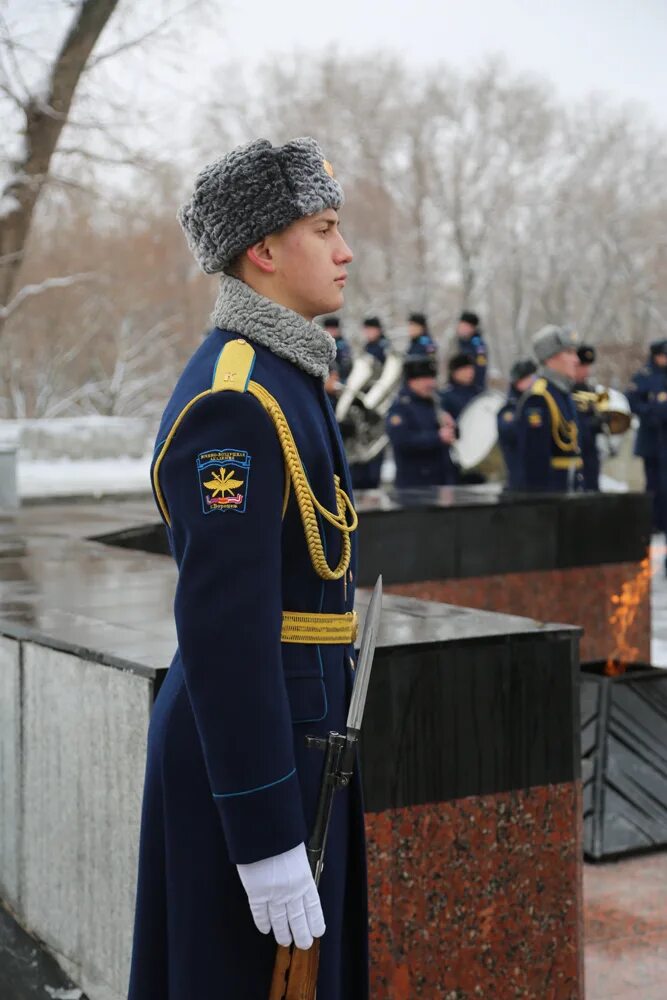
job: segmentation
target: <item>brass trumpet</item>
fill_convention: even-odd
[[[626,397],[616,389],[599,386],[595,389],[585,390],[574,390],[573,397],[575,404],[580,412],[594,412],[602,422],[607,432],[612,435],[621,435],[627,432],[631,424],[632,416],[629,403]]]

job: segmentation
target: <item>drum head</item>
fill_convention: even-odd
[[[497,422],[497,415],[504,404],[505,398],[501,393],[494,390],[488,390],[475,397],[461,413],[458,420],[459,436],[456,447],[458,462],[463,471],[474,469],[491,453],[498,439]]]

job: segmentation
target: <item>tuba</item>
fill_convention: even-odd
[[[356,360],[336,405],[335,413],[345,445],[348,461],[352,464],[369,462],[382,451],[388,442],[385,430],[385,416],[391,404],[394,393],[402,378],[402,360],[399,355],[389,352],[383,365],[367,353]]]

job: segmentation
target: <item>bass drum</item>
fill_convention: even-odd
[[[505,395],[495,390],[487,390],[475,397],[462,411],[457,422],[458,430],[458,439],[452,448],[453,456],[464,473],[473,471],[482,474],[489,482],[500,482],[507,476],[498,440],[497,416],[505,401]]]

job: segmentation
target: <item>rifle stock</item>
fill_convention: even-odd
[[[278,946],[274,968],[269,1000],[315,1000],[316,995],[320,941],[316,937],[310,949],[306,950],[297,949],[293,945],[289,947]]]

